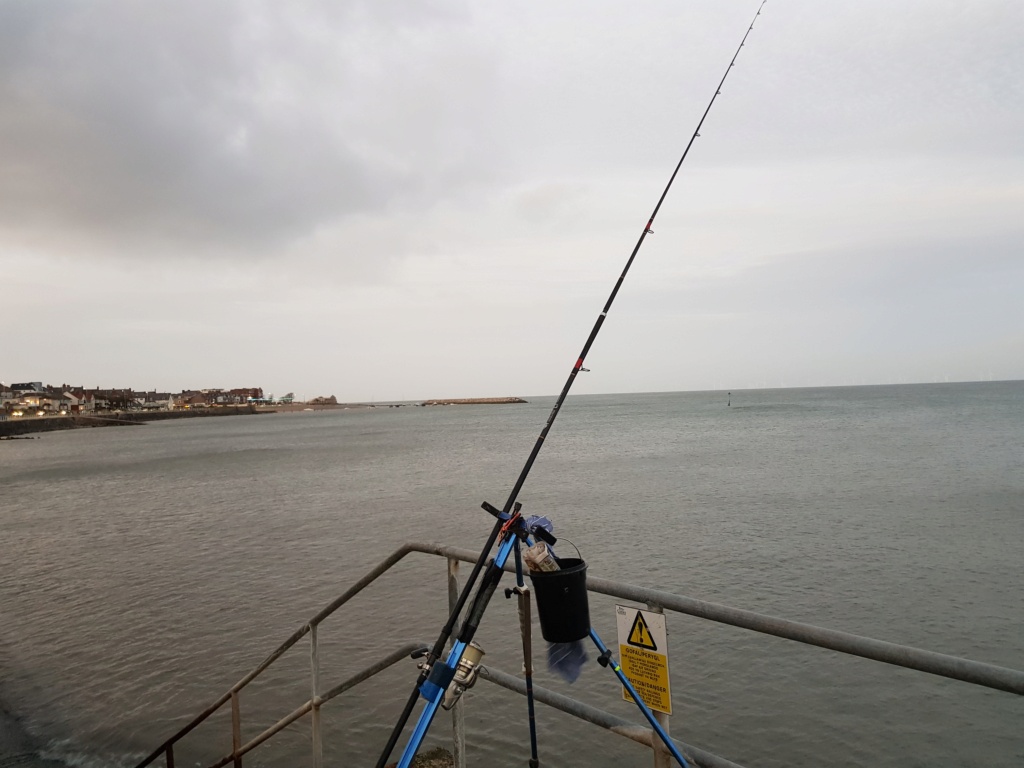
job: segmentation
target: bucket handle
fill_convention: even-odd
[[[582,557],[580,552],[577,546],[570,540],[564,537],[559,537],[559,541],[563,541],[569,543],[576,550],[577,558],[582,561]],[[556,561],[561,559],[556,556]]]

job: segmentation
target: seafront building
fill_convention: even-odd
[[[130,388],[88,388],[66,384],[46,385],[37,381],[8,384],[0,383],[0,412],[8,416],[70,414],[79,414],[108,411],[159,410],[189,409],[268,402],[261,387],[249,387],[230,389],[212,388],[196,390],[184,390],[179,393],[148,391],[137,392]]]

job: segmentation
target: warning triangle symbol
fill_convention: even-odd
[[[658,651],[657,646],[644,619],[641,611],[637,611],[636,617],[633,623],[627,640],[628,644],[653,651]]]

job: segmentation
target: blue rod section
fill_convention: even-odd
[[[437,689],[429,700],[417,723],[409,742],[398,764],[398,768],[408,768],[415,756],[421,743],[427,732],[444,696],[444,689]],[[454,669],[457,665],[466,647],[461,641],[456,641],[446,660],[445,664]]]
[[[419,689],[428,702],[419,719],[398,763],[396,768],[409,768],[428,730],[444,696],[444,690],[431,685],[428,679]],[[500,574],[513,550],[516,539],[515,534],[510,532],[505,540],[500,544],[491,567],[497,569]],[[444,664],[454,671],[460,662],[467,643],[459,639],[454,644]]]
[[[690,768],[690,765],[677,748],[675,744],[657,721],[652,712],[643,701],[621,669],[620,665],[609,655],[608,660],[609,665],[633,699],[642,713],[651,725],[655,732],[680,765],[684,768]],[[610,652],[595,631],[591,627],[590,636],[598,648],[599,654],[603,655]]]

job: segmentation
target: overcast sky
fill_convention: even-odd
[[[757,7],[758,1],[471,3],[459,0],[279,2],[0,0],[0,380],[166,389],[260,385],[274,394],[333,395],[346,401],[557,393]],[[813,0],[769,0],[728,78],[598,338],[574,392],[624,392],[1024,378],[1024,3],[1014,0],[825,3]]]

